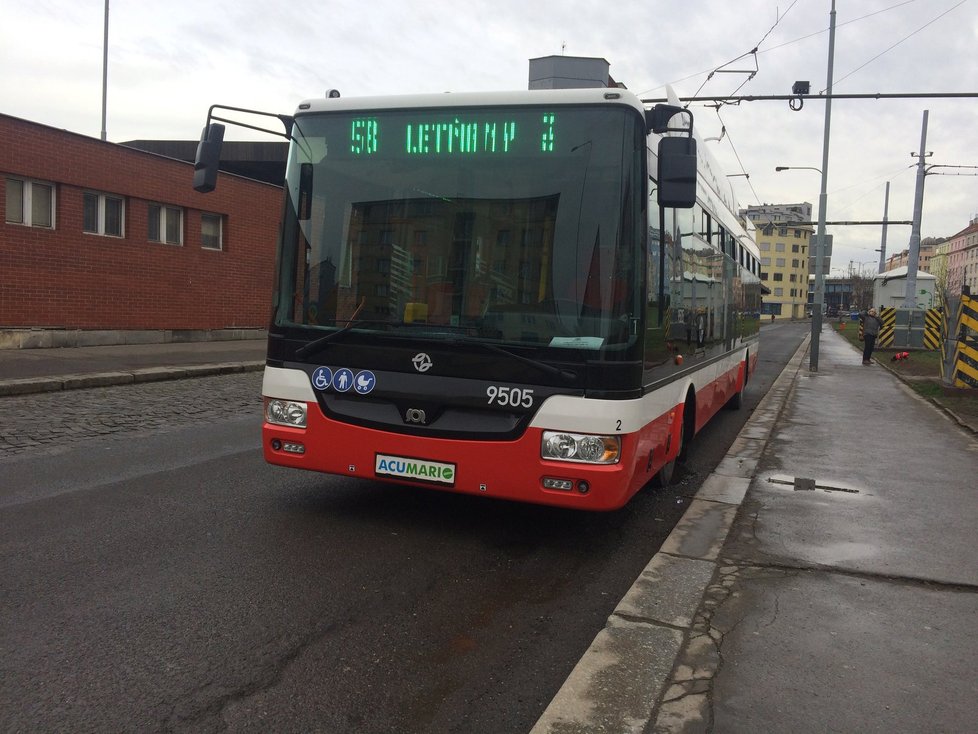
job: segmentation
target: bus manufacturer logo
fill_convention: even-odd
[[[413,367],[420,373],[427,372],[433,365],[431,358],[427,354],[422,352],[415,355],[412,359]]]

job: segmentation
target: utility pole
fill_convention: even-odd
[[[824,269],[826,205],[832,93],[834,51],[836,19],[835,0],[831,2],[825,113],[818,224],[815,253],[812,328],[810,348],[810,372],[818,372],[819,342],[822,324],[822,314],[824,299]]]
[[[909,244],[906,286],[903,307],[917,310],[916,279],[919,256],[922,206],[926,173],[925,159],[928,155],[925,151],[929,110],[924,110],[923,114],[920,150],[918,157],[918,162],[914,204],[912,229]]]
[[[104,7],[104,30],[103,53],[102,97],[101,128],[101,140],[106,141],[107,135],[106,128],[107,106],[107,67],[108,45],[109,11],[109,0],[105,0]]]
[[[890,186],[890,182],[886,182],[884,203],[884,207],[881,242],[880,255],[878,273],[884,272],[886,256],[887,223],[888,213],[888,205]]]

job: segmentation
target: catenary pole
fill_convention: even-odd
[[[102,98],[101,123],[101,140],[106,142],[107,136],[106,126],[107,110],[107,67],[108,45],[109,11],[109,0],[105,0],[104,7],[104,29],[103,52]]]
[[[890,182],[886,182],[884,201],[884,207],[881,239],[880,256],[878,269],[878,273],[884,273],[886,257],[886,248],[888,217],[888,206],[890,187]]]
[[[924,110],[923,115],[920,148],[918,162],[913,215],[913,221],[908,250],[908,256],[906,286],[903,308],[917,309],[916,280],[920,246],[920,236],[923,198],[926,173],[925,160],[927,156],[925,151],[929,110]]]
[[[813,310],[809,368],[811,372],[818,372],[819,342],[822,324],[822,315],[824,299],[824,269],[827,185],[831,112],[836,10],[834,0],[831,3],[825,109],[825,113],[819,206],[818,225],[815,245]]]

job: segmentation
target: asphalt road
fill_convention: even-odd
[[[266,466],[259,453],[259,374],[245,374],[1,399],[0,412],[0,730],[85,731],[521,732],[530,729],[615,605],[648,562],[804,335],[806,324],[765,326],[760,365],[741,411],[725,413],[699,435],[679,484],[665,491],[643,491],[621,512],[593,515],[315,475]]]

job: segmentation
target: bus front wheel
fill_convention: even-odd
[[[680,425],[678,449],[674,458],[663,466],[655,476],[654,481],[655,486],[663,488],[672,484],[675,478],[676,462],[684,461],[687,455],[689,439],[692,433],[694,410],[692,402],[688,397],[683,413],[683,418]]]

